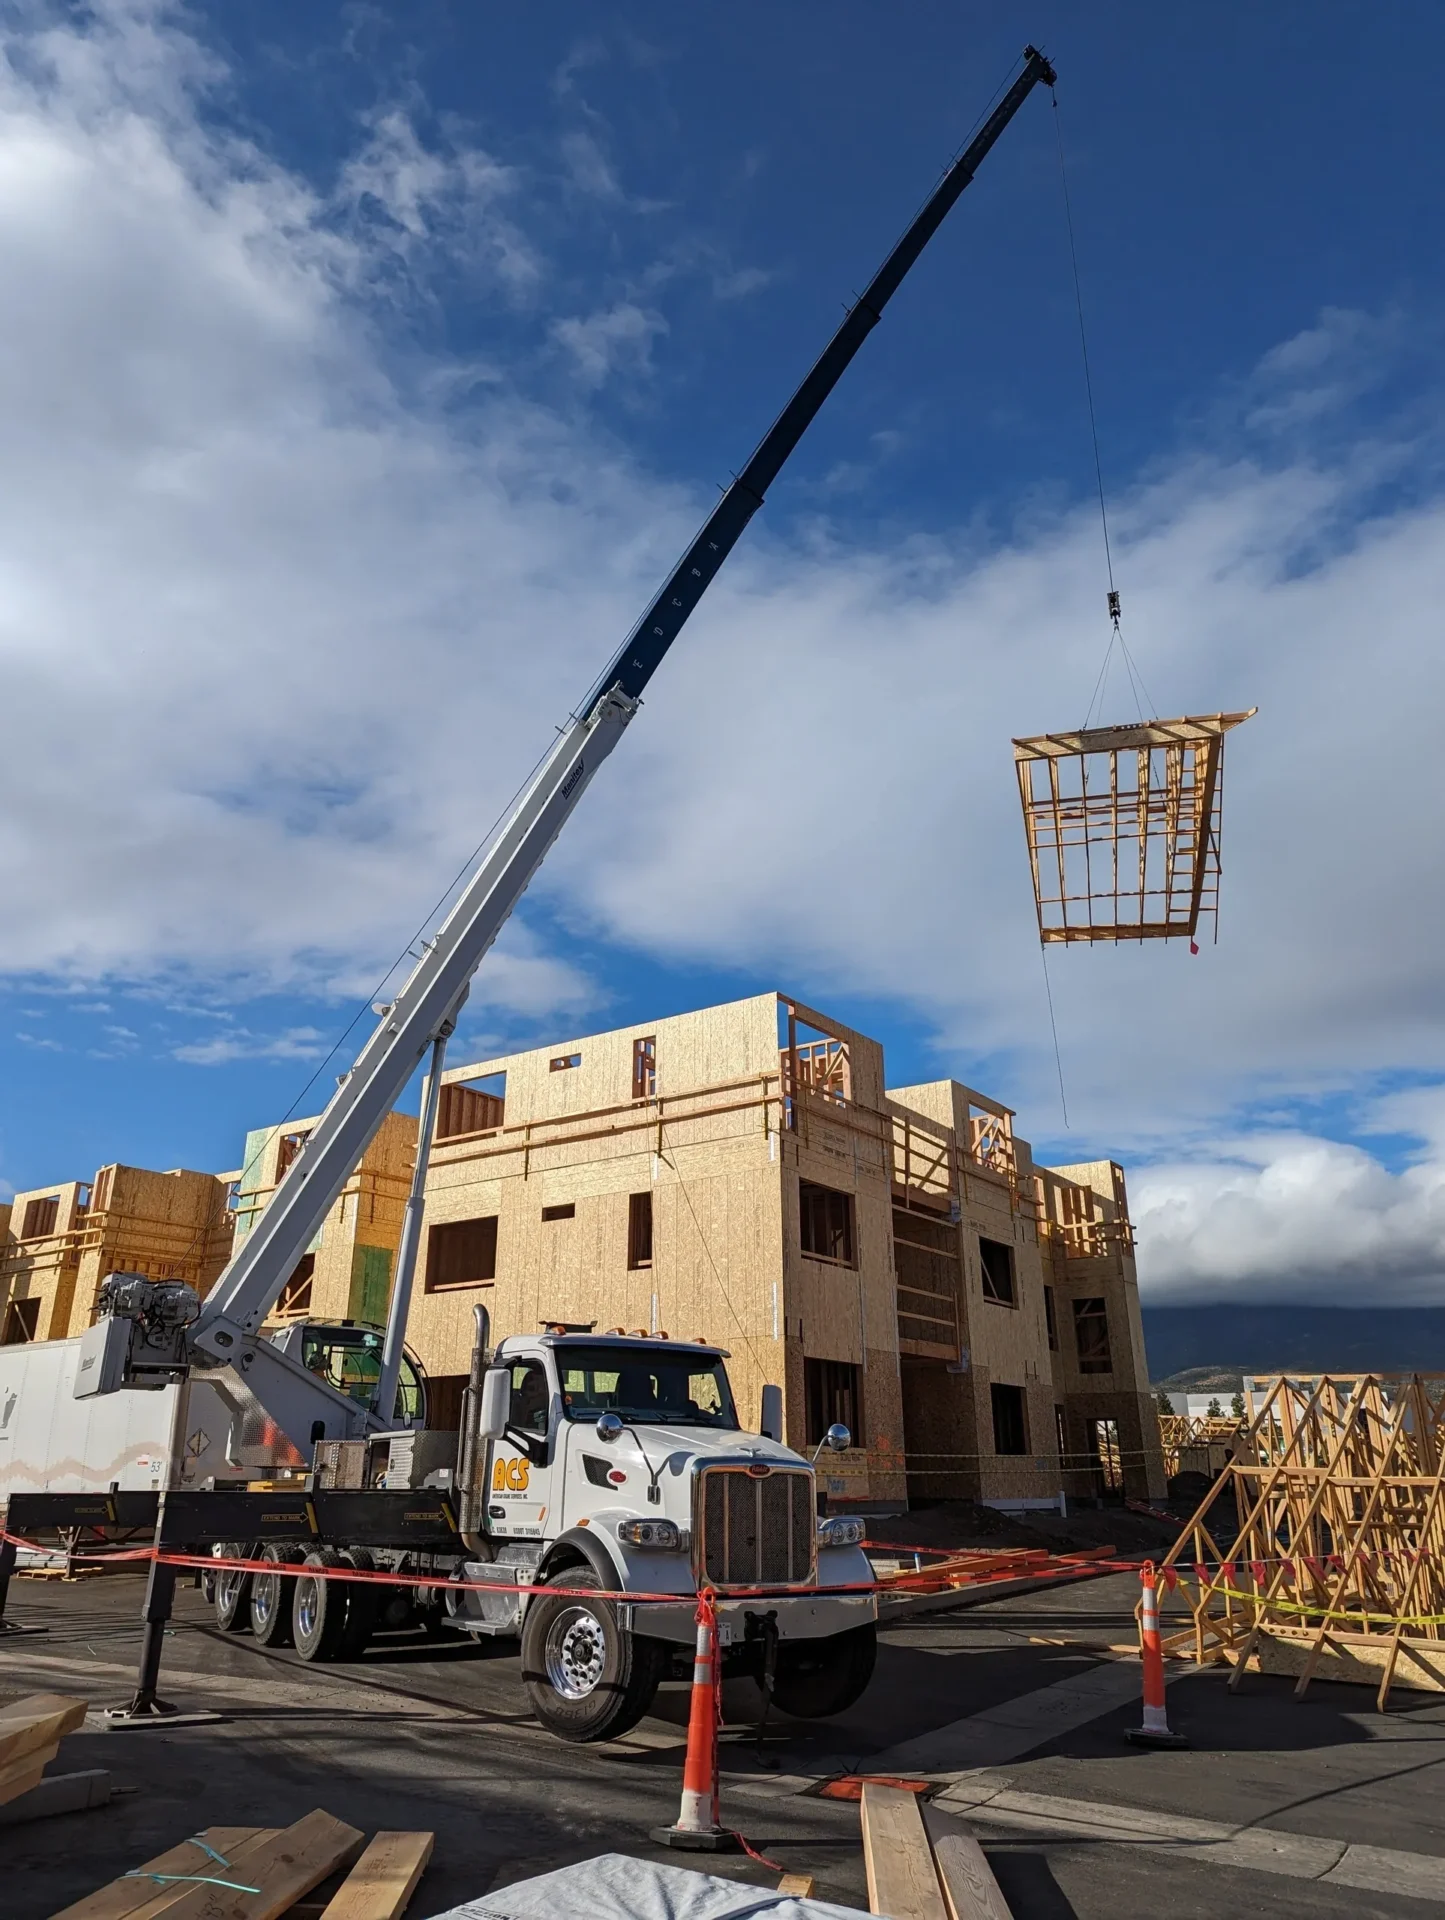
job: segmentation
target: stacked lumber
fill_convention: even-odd
[[[29,1695],[0,1709],[0,1806],[16,1799],[39,1784],[46,1766],[57,1757],[60,1739],[83,1724],[88,1703],[58,1694]]]
[[[180,1920],[279,1920],[323,1882],[349,1866],[347,1877],[323,1908],[306,1910],[327,1920],[400,1920],[432,1852],[433,1833],[378,1832],[368,1844],[365,1834],[318,1808],[285,1830],[232,1827],[209,1828],[123,1875],[55,1915],[55,1920]]]
[[[861,1816],[870,1912],[894,1920],[1010,1920],[1009,1910],[980,1846],[964,1823],[925,1806],[915,1792],[865,1779],[862,1789]]]

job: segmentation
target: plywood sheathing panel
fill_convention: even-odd
[[[40,1299],[38,1336],[45,1339],[64,1338],[89,1326],[100,1281],[114,1271],[141,1272],[158,1279],[182,1279],[206,1293],[218,1275],[230,1246],[225,1183],[215,1175],[179,1169],[163,1173],[117,1163],[99,1169],[91,1183],[70,1182],[17,1195],[0,1265],[0,1312],[11,1300]],[[59,1202],[52,1232],[40,1238],[19,1238],[29,1202],[53,1195]]]

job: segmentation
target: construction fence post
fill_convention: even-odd
[[[717,1617],[713,1593],[705,1588],[700,1595],[696,1613],[697,1630],[683,1786],[678,1820],[672,1827],[655,1829],[651,1837],[660,1844],[685,1850],[718,1852],[738,1849],[738,1836],[720,1824],[720,1792],[718,1776],[718,1736],[719,1690]]]
[[[1154,1562],[1144,1562],[1140,1572],[1142,1590],[1139,1615],[1143,1702],[1141,1727],[1126,1730],[1126,1739],[1135,1744],[1157,1748],[1183,1748],[1188,1744],[1184,1737],[1170,1730],[1165,1707],[1165,1681],[1158,1607],[1157,1574]]]

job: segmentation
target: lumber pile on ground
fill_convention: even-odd
[[[124,1874],[56,1915],[55,1920],[220,1920],[276,1920],[291,1912],[303,1920],[297,1904],[324,1882],[349,1867],[346,1878],[323,1906],[307,1906],[305,1920],[400,1920],[432,1853],[433,1833],[379,1832],[368,1843],[365,1834],[319,1809],[284,1830],[231,1827],[208,1829]]]
[[[39,1784],[46,1766],[57,1757],[61,1738],[83,1724],[88,1703],[58,1694],[29,1695],[0,1709],[0,1806],[16,1800]]]
[[[865,1779],[862,1787],[861,1816],[870,1912],[894,1920],[1010,1920],[1010,1913],[982,1850],[965,1824],[926,1806],[915,1792]]]

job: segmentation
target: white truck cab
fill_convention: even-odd
[[[560,1330],[502,1341],[484,1378],[475,1469],[486,1522],[481,1553],[458,1568],[463,1582],[449,1598],[452,1625],[478,1634],[521,1634],[525,1677],[535,1710],[552,1731],[576,1741],[612,1737],[642,1717],[659,1682],[694,1644],[696,1595],[703,1585],[716,1591],[724,1671],[751,1671],[768,1680],[780,1709],[809,1717],[843,1711],[865,1688],[874,1666],[876,1609],[861,1522],[851,1517],[818,1518],[813,1466],[774,1437],[741,1430],[720,1347],[665,1338]],[[519,1592],[527,1586],[558,1587],[559,1594]],[[847,1446],[846,1430],[837,1428],[829,1444]]]

